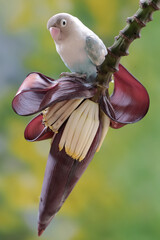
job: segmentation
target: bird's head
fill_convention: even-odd
[[[71,33],[72,32],[74,31],[75,27],[76,20],[77,18],[69,14],[65,13],[60,13],[51,17],[48,21],[47,26],[48,30],[50,30],[51,35],[53,39],[56,43],[58,43],[63,40],[67,38]]]

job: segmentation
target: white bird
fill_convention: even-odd
[[[104,44],[100,38],[92,31],[88,28],[77,18],[69,14],[65,13],[60,13],[55,15],[50,18],[47,24],[47,28],[49,29],[56,46],[56,49],[64,63],[70,70],[72,72],[85,75],[89,78],[96,77],[97,73],[97,66],[101,65],[105,58],[106,53],[107,55],[107,50]]]

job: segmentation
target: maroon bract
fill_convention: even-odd
[[[109,125],[113,128],[119,128],[129,123],[134,123],[144,117],[148,110],[149,106],[149,97],[145,88],[120,64],[119,71],[114,74],[114,90],[112,96],[109,96],[108,89],[103,89],[95,103],[92,98],[99,92],[96,83],[87,82],[83,79],[79,77],[63,77],[58,80],[54,80],[40,73],[33,73],[29,74],[22,84],[13,100],[12,105],[15,112],[20,115],[31,115],[40,112],[28,125],[25,130],[25,138],[29,141],[37,141],[52,138],[51,148],[46,168],[42,190],[39,207],[38,233],[39,237],[59,210],[92,159],[95,153],[100,147],[108,130]]]
[[[138,81],[137,81],[133,75],[131,75],[120,63],[119,67],[119,71],[114,74],[114,91],[109,100],[106,95],[106,94],[101,97],[100,103],[103,110],[111,119],[111,127],[114,128],[119,128],[125,125],[125,124],[134,123],[142,119],[146,114],[148,110],[149,106],[149,96],[146,90],[142,84]]]

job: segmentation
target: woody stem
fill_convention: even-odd
[[[154,11],[160,10],[160,0],[140,0],[140,6],[136,13],[131,17],[127,18],[127,24],[124,29],[120,31],[119,35],[116,37],[114,42],[112,46],[108,48],[108,52],[103,63],[98,68],[98,73],[96,81],[98,85],[104,86],[108,85],[112,75],[114,72],[118,71],[118,67],[121,57],[129,55],[128,50],[128,49],[130,45],[135,39],[140,38],[140,33],[142,28],[146,26],[146,23],[152,21],[152,15]]]

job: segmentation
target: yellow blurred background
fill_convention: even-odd
[[[160,26],[160,12],[155,12],[154,21],[148,24],[146,28],[142,30],[142,38],[134,42],[129,49],[130,55],[121,60],[123,65],[138,79],[142,82],[149,92],[151,102],[148,114],[142,121],[132,125],[128,125],[121,129],[117,130],[110,129],[102,148],[96,155],[88,168],[62,208],[42,236],[41,240],[160,240],[160,234],[160,104]],[[0,127],[0,240],[37,240],[37,217],[39,200],[50,142],[46,141],[35,143],[27,143],[23,137],[24,128],[31,118],[18,116],[11,110],[11,102],[18,88],[28,73],[33,71],[37,71],[57,79],[60,73],[67,70],[56,51],[53,41],[46,27],[46,23],[51,16],[60,12],[67,12],[78,17],[81,21],[94,31],[104,42],[108,46],[112,45],[114,38],[125,25],[126,18],[135,13],[139,4],[139,0],[74,0],[13,0],[0,0]]]

